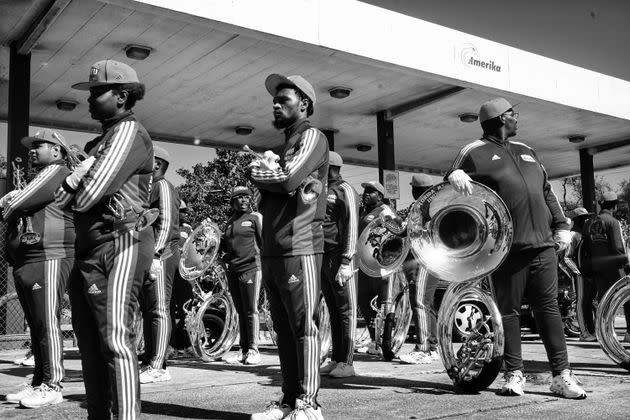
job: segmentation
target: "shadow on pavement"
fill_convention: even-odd
[[[174,417],[194,419],[214,419],[237,420],[244,420],[250,418],[250,414],[213,410],[167,403],[161,403],[146,401],[142,401],[142,413],[150,415],[162,415]]]

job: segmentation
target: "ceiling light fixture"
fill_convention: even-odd
[[[133,44],[128,44],[124,49],[127,57],[132,59],[139,60],[144,60],[149,56],[152,51],[151,47]]]
[[[367,152],[371,150],[372,148],[372,146],[368,144],[358,144],[356,147],[357,150],[361,152]]]
[[[328,90],[331,97],[338,99],[342,99],[348,97],[352,91],[352,89],[347,87],[343,87],[339,86],[340,87],[334,87]]]
[[[67,111],[73,111],[76,107],[78,104],[78,102],[72,99],[58,99],[56,102],[56,106],[58,110]]]
[[[474,122],[478,120],[478,114],[474,113],[463,113],[458,116],[461,122],[470,123]]]
[[[236,134],[245,136],[246,135],[250,135],[254,130],[254,128],[250,126],[239,126],[235,127],[235,132]]]
[[[583,135],[571,135],[567,137],[571,143],[580,143],[584,141],[585,140],[585,136]]]

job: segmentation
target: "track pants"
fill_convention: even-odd
[[[359,270],[358,275],[358,282],[357,286],[358,292],[358,305],[367,326],[371,340],[375,342],[375,333],[374,320],[376,317],[376,312],[372,307],[370,303],[374,296],[377,296],[377,307],[380,307],[386,296],[388,288],[388,284],[387,280],[379,277],[371,277]]]
[[[593,304],[593,300],[601,301],[604,295],[618,280],[624,276],[623,270],[619,270],[612,268],[610,270],[597,272],[593,272],[589,278],[585,280],[581,290],[585,292],[581,298],[578,306],[581,311],[584,322],[590,332],[595,333],[594,319],[595,311]],[[630,302],[624,304],[624,309],[626,324],[626,332],[630,332]]]
[[[70,280],[69,294],[73,311],[73,327],[78,340],[88,405],[88,418],[92,420],[113,419],[129,420],[138,418],[140,414],[140,392],[138,376],[138,367],[132,325],[135,311],[138,306],[138,297],[142,283],[149,271],[153,255],[154,243],[152,228],[140,232],[132,231],[124,232],[113,240],[98,245],[76,260]]]
[[[335,279],[341,262],[341,256],[338,254],[333,254],[325,253],[323,257],[321,272],[321,287],[330,315],[333,353],[332,358],[333,362],[343,362],[352,365],[353,361],[354,339],[357,320],[357,300],[356,275],[350,279],[341,287]],[[350,268],[354,270],[354,266],[352,262]]]
[[[175,273],[178,269],[180,252],[177,247],[170,256],[160,262],[161,268],[157,279],[152,279],[149,275],[145,278],[140,295],[140,307],[143,318],[143,328],[145,351],[142,357],[143,362],[155,369],[166,369],[166,353],[170,340],[172,329],[170,313],[170,303]]]
[[[568,357],[562,320],[557,301],[558,278],[557,273],[558,265],[556,251],[551,247],[530,250],[523,250],[509,254],[505,261],[492,275],[492,279],[497,305],[502,316],[505,338],[504,360],[506,371],[523,370],[523,364],[521,352],[520,315],[522,297],[526,296],[532,307],[537,326],[544,345],[553,375],[569,367]]]
[[[170,343],[173,348],[182,349],[191,346],[189,335],[185,328],[185,320],[186,314],[183,307],[186,302],[193,298],[192,285],[181,277],[178,270],[176,270],[173,283],[170,308],[171,316],[171,323],[173,328]]]
[[[322,254],[285,257],[263,257],[262,262],[263,281],[267,290],[273,324],[277,336],[279,356],[283,380],[282,388],[283,396],[281,403],[294,407],[297,397],[314,407],[318,406],[316,399],[320,383],[319,367],[320,363],[320,345],[318,335],[318,305],[320,297],[320,275]]]
[[[228,269],[228,285],[234,304],[239,316],[240,347],[242,353],[246,353],[250,349],[258,350],[259,322],[258,299],[259,301],[262,273],[259,269],[254,269],[243,273],[235,273]]]
[[[409,286],[409,297],[416,328],[416,343],[415,350],[427,352],[432,351],[436,351],[438,343],[437,336],[437,314],[434,305],[434,297],[439,281],[436,277],[430,275],[426,269],[420,265],[411,252],[404,263],[403,268],[407,282]]]
[[[63,344],[60,326],[60,310],[67,283],[74,260],[70,258],[63,258],[29,263],[13,268],[13,274],[16,291],[30,329],[31,339],[31,346],[35,361],[34,373],[31,383],[33,387],[45,384],[56,390],[62,389],[60,383],[64,376],[63,359]]]

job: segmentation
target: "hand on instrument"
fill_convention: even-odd
[[[352,270],[349,264],[341,264],[336,275],[335,279],[340,286],[344,286],[345,282],[346,282],[354,276],[354,273],[358,270]]]
[[[260,162],[259,168],[262,170],[268,170],[272,171],[276,170],[280,167],[278,163],[280,156],[269,150],[268,150],[263,153],[263,158]]]
[[[16,190],[11,190],[13,191],[10,191],[1,198],[0,199],[0,208],[4,208],[10,203],[13,198],[20,191]]]
[[[571,242],[571,235],[569,230],[558,230],[554,232],[553,237],[556,247],[559,252],[565,250]]]
[[[153,281],[158,280],[161,270],[161,261],[158,259],[153,259],[152,262],[150,270],[150,277]]]
[[[95,160],[95,156],[90,156],[84,160],[78,165],[76,166],[74,170],[66,179],[66,183],[74,190],[78,189],[79,184],[82,179],[87,173],[93,164]]]
[[[457,169],[452,172],[448,177],[449,183],[459,192],[466,196],[472,195],[472,188],[471,179],[462,169]]]

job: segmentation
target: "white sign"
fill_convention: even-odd
[[[383,185],[385,189],[384,197],[390,199],[400,199],[399,176],[399,172],[394,170],[383,170]]]

